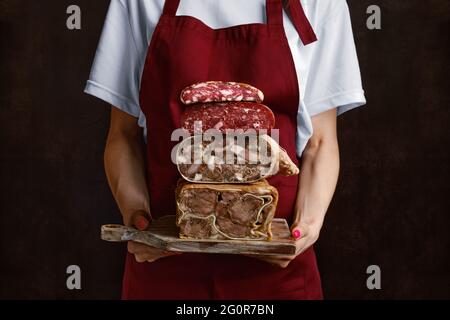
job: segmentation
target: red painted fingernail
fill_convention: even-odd
[[[149,223],[148,220],[141,216],[137,218],[136,222],[136,226],[140,231],[147,229]]]
[[[293,237],[297,239],[301,237],[301,233],[300,230],[296,229],[292,232]]]

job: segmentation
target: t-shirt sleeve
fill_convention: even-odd
[[[101,99],[129,114],[135,117],[140,117],[139,97],[140,79],[145,59],[146,49],[145,43],[147,40],[145,36],[140,36],[133,27],[137,22],[130,19],[130,9],[126,1],[112,0],[110,4],[99,43],[91,70],[90,76],[85,88],[85,92]]]
[[[316,31],[318,39],[311,56],[311,60],[305,93],[304,103],[308,112],[311,117],[334,108],[338,108],[337,113],[339,115],[347,111],[365,104],[366,102],[362,86],[360,70],[355,45],[348,6],[346,1],[335,1],[336,5],[321,26]]]

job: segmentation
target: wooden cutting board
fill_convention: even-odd
[[[285,219],[274,219],[272,223],[272,240],[268,241],[236,240],[208,240],[186,239],[180,239],[178,228],[175,223],[175,216],[169,215],[152,221],[147,231],[139,231],[135,229],[119,225],[103,225],[101,228],[101,238],[106,241],[117,242],[133,241],[145,244],[168,251],[206,253],[243,254],[282,255],[288,255],[295,254],[295,241],[291,236],[289,227]]]

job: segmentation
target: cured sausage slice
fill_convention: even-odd
[[[230,102],[226,103],[199,104],[187,107],[181,118],[181,127],[194,134],[195,125],[201,124],[201,131],[204,132],[210,129],[216,129],[224,133],[229,129],[237,130],[238,129],[246,130],[253,129],[257,131],[264,129],[269,130],[274,128],[275,122],[275,118],[273,113],[270,108],[260,103],[248,102]]]
[[[234,101],[252,101],[260,103],[265,99],[262,91],[250,85],[242,83],[217,81],[209,81],[197,83],[186,88],[182,91],[180,97],[182,102],[187,105],[198,103],[200,103]]]
[[[226,185],[193,184],[180,180],[176,189],[177,212],[177,224],[180,228],[180,238],[227,240],[271,240],[271,225],[275,212],[278,200],[278,191],[264,180],[253,184],[234,186]]]

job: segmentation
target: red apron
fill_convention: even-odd
[[[171,151],[177,142],[171,142],[172,131],[180,126],[180,116],[184,109],[179,97],[182,88],[197,82],[212,80],[235,81],[251,84],[262,90],[267,98],[264,102],[272,109],[276,117],[276,126],[280,131],[280,144],[297,163],[296,146],[297,115],[299,103],[299,86],[294,63],[283,26],[282,0],[266,0],[267,24],[249,24],[213,30],[196,18],[187,16],[175,16],[180,0],[166,0],[164,10],[151,41],[141,82],[140,105],[147,119],[148,137],[147,147],[148,155],[148,185],[153,218],[175,213],[175,197],[174,192],[179,175],[178,170],[171,160]],[[207,254],[184,254],[161,259],[152,263],[137,263],[132,255],[127,256],[123,287],[123,299],[322,299],[320,279],[313,249],[309,249],[291,262],[287,268],[283,269],[253,258],[235,255]],[[292,221],[299,177],[272,177],[269,182],[279,190],[279,200],[276,216]],[[291,18],[304,44],[315,41],[315,36],[300,4],[300,0],[293,0],[288,7]]]

